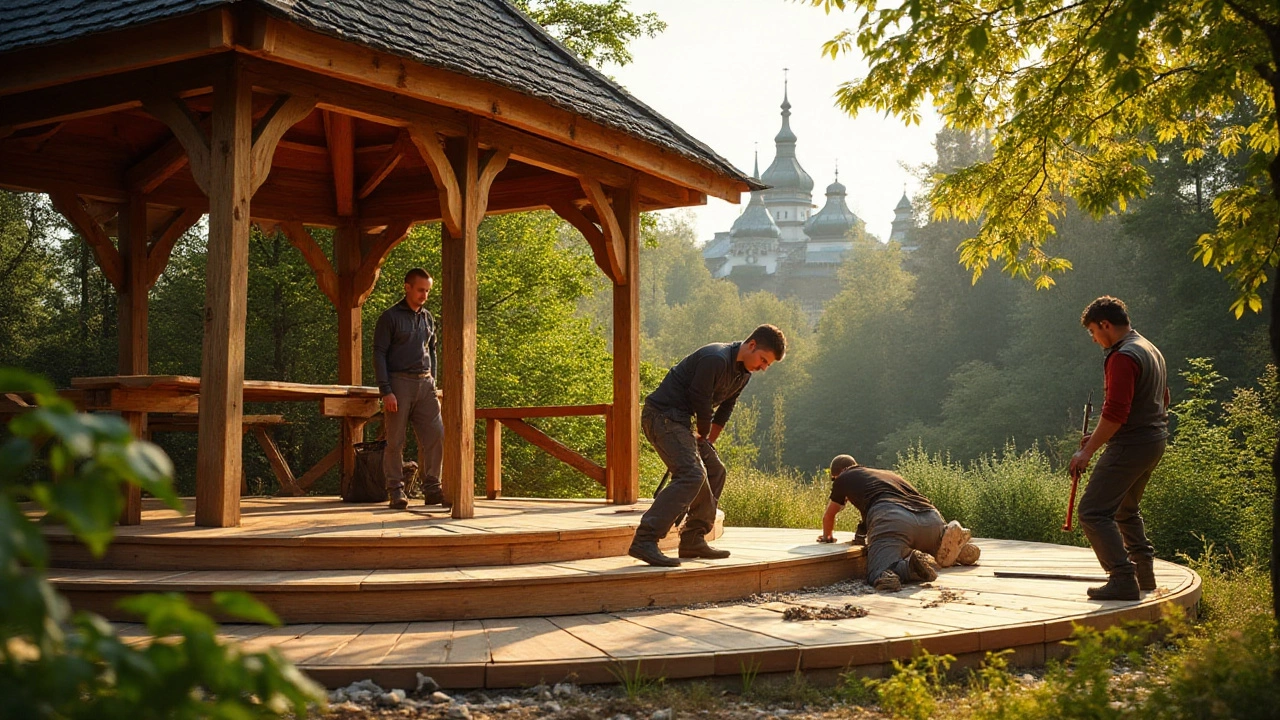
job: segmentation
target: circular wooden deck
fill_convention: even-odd
[[[1200,596],[1200,578],[1188,568],[1161,561],[1155,564],[1159,589],[1133,602],[1088,600],[1083,582],[997,578],[996,570],[1024,570],[1095,574],[1100,571],[1089,549],[1008,541],[979,540],[984,553],[980,566],[947,568],[936,582],[890,594],[849,595],[819,591],[789,596],[758,596],[724,604],[703,603],[663,609],[643,608],[659,597],[674,605],[697,589],[724,588],[726,575],[754,565],[762,582],[771,566],[777,572],[772,585],[760,584],[756,592],[796,588],[815,567],[842,567],[845,575],[860,565],[861,548],[814,544],[812,530],[728,528],[717,545],[735,551],[732,560],[689,563],[677,570],[650,568],[621,557],[594,560],[598,574],[571,587],[559,583],[562,564],[529,566],[523,597],[545,597],[549,611],[534,616],[387,622],[314,622],[280,626],[226,625],[222,632],[249,651],[274,647],[319,681],[333,688],[367,677],[386,687],[415,688],[417,672],[431,676],[447,688],[510,687],[572,679],[582,683],[615,682],[622,671],[672,679],[738,675],[747,667],[765,673],[854,669],[870,674],[882,673],[891,660],[909,657],[917,647],[958,656],[961,664],[978,662],[986,651],[1014,649],[1014,665],[1037,665],[1062,654],[1074,624],[1103,627],[1130,620],[1156,620],[1168,605],[1193,609]],[[842,606],[847,602],[867,608],[866,617],[824,621],[787,622],[782,615],[790,606]],[[489,575],[490,591],[500,588],[503,574],[521,573],[521,567],[457,569],[456,583]],[[610,599],[631,610],[587,611],[573,604],[583,592]],[[145,643],[142,627],[124,623],[122,634]],[[509,603],[508,595],[491,592],[475,596],[493,604]],[[598,594],[594,590],[620,577],[629,583]]]
[[[62,527],[44,528],[54,567],[150,571],[203,570],[357,570],[449,568],[550,562],[624,556],[649,500],[630,506],[609,505],[600,500],[477,499],[474,519],[454,520],[442,506],[423,506],[418,499],[406,511],[392,511],[384,504],[349,504],[330,497],[246,497],[241,500],[242,525],[234,528],[195,528],[194,501],[188,498],[182,511],[173,511],[154,499],[145,500],[141,525],[118,527],[116,537],[104,558],[95,558]],[[679,538],[673,535],[662,542],[663,548],[674,548]],[[722,530],[722,513],[712,533],[714,539]]]

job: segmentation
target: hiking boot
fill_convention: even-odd
[[[1154,572],[1154,559],[1150,557],[1140,557],[1133,560],[1136,567],[1136,577],[1140,591],[1154,591],[1157,587],[1157,583]]]
[[[666,556],[659,549],[656,542],[650,541],[633,540],[628,552],[629,556],[653,566],[664,567],[677,567],[681,565],[680,560]]]
[[[937,579],[938,573],[938,564],[932,556],[919,550],[913,550],[908,559],[909,572],[911,581],[920,582],[931,582]]]
[[[442,489],[438,488],[424,490],[424,505],[441,505],[447,507],[452,505],[445,500]]]
[[[897,574],[891,570],[885,570],[873,583],[874,589],[878,592],[890,593],[900,591],[902,587],[901,580]]]
[[[979,547],[970,542],[962,546],[957,556],[957,564],[969,566],[976,565],[981,555],[981,551]]]
[[[713,548],[708,545],[703,535],[682,535],[678,553],[679,558],[724,559],[730,556],[730,551]]]
[[[958,522],[953,520],[945,526],[936,555],[937,564],[942,568],[950,567],[956,563],[959,552],[971,537],[971,533]]]
[[[1111,574],[1107,583],[1102,586],[1088,588],[1087,593],[1089,598],[1096,600],[1118,600],[1135,601],[1140,599],[1140,593],[1138,583],[1134,574]]]
[[[402,510],[407,508],[408,504],[408,500],[405,494],[403,487],[388,488],[389,508],[395,510]]]

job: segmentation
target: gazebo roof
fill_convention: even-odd
[[[756,189],[762,186],[705,145],[578,58],[517,9],[500,0],[228,0],[11,0],[0,5],[0,53],[51,45],[109,31],[132,28],[220,7],[253,5],[314,32],[432,66],[498,84],[674,152],[702,166]]]

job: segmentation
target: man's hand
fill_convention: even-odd
[[[382,397],[383,407],[385,412],[394,414],[394,413],[398,412],[398,402],[394,393],[390,393]]]
[[[825,544],[835,543],[836,541],[833,535],[821,535],[817,538],[817,542]]]
[[[1083,449],[1086,445],[1092,436],[1092,432],[1083,435],[1080,441],[1079,447]]]
[[[1073,454],[1070,461],[1069,468],[1069,474],[1073,479],[1077,479],[1084,473],[1091,461],[1092,457],[1092,453],[1087,451],[1083,448]]]

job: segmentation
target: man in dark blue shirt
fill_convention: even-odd
[[[658,388],[646,398],[641,418],[643,431],[671,473],[670,483],[658,495],[641,520],[629,550],[631,556],[655,566],[679,566],[680,560],[663,555],[656,543],[668,533],[680,514],[687,511],[689,517],[681,533],[679,557],[718,559],[728,557],[730,552],[711,548],[704,538],[714,524],[717,502],[723,488],[726,471],[713,446],[753,372],[763,371],[786,355],[786,338],[780,330],[771,325],[761,325],[744,341],[729,344],[715,343],[700,348],[670,370]]]
[[[441,504],[444,500],[440,480],[442,460],[443,421],[434,380],[435,372],[436,336],[434,318],[424,306],[434,281],[425,270],[414,268],[405,275],[405,298],[381,314],[375,327],[373,359],[376,379],[382,396],[387,443],[383,458],[383,469],[391,509],[405,509],[408,503],[404,490],[403,454],[406,426],[411,423],[424,457],[423,486],[426,504]]]

